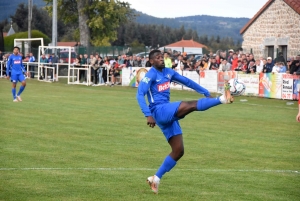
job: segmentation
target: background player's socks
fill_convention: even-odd
[[[13,99],[16,99],[16,88],[12,88],[12,91]]]
[[[159,178],[161,179],[163,175],[167,172],[168,172],[176,165],[176,161],[171,157],[168,155],[165,159],[164,161],[158,170],[155,175]]]
[[[23,91],[24,91],[25,87],[26,86],[21,85],[18,93],[17,96],[20,96]]]
[[[221,102],[219,98],[201,98],[203,99],[199,99],[197,103],[197,109],[198,111],[202,111],[206,110],[210,108],[218,105],[222,103]]]

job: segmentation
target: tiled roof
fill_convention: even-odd
[[[190,47],[203,48],[205,47],[206,49],[206,46],[195,41],[192,40],[194,39],[189,40],[185,40],[181,39],[183,40],[167,45],[165,46],[168,47]]]
[[[57,46],[68,46],[73,47],[78,43],[76,42],[57,42]]]
[[[267,9],[275,0],[269,0],[254,16],[253,18],[249,20],[247,24],[240,30],[240,34],[243,34],[252,23]],[[299,14],[300,14],[300,0],[283,0],[283,1]]]
[[[293,10],[299,14],[300,14],[300,1],[298,0],[284,0],[284,2],[288,4]]]

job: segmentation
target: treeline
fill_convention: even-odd
[[[203,35],[199,36],[196,30],[190,29],[186,29],[183,25],[179,28],[170,28],[169,26],[149,24],[141,24],[133,22],[121,25],[118,30],[118,39],[111,44],[117,46],[130,46],[134,47],[143,46],[150,46],[154,48],[164,46],[178,41],[183,39],[186,40],[193,40],[205,45],[208,47],[208,51],[212,51],[232,49],[237,49],[241,47],[240,41],[234,42],[233,38],[229,37],[225,37],[221,38],[220,36],[213,36]]]

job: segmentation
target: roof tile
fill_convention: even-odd
[[[249,20],[245,26],[240,30],[240,34],[243,34],[254,21],[269,7],[269,5],[275,1],[276,0],[269,0],[254,16],[253,18]],[[300,0],[282,0],[288,5],[300,15]]]

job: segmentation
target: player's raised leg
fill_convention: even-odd
[[[230,88],[228,85],[228,83],[225,83],[225,87],[224,93],[222,96],[215,98],[202,98],[196,101],[182,101],[178,109],[176,116],[180,118],[182,118],[188,114],[194,111],[204,111],[212,107],[222,104],[229,104],[233,102],[233,97],[230,92]]]

